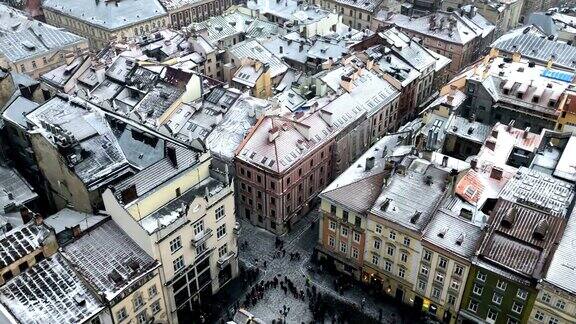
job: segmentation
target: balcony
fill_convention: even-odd
[[[227,253],[218,260],[217,265],[219,269],[219,270],[223,270],[230,262],[235,256],[237,254],[233,251],[230,251]]]
[[[191,241],[191,246],[194,248],[206,242],[213,234],[213,230],[210,228],[208,228],[194,237]]]

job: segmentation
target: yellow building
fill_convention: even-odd
[[[576,135],[576,92],[568,90],[562,95],[559,107],[560,112],[556,126],[556,130],[564,132],[571,132]]]
[[[78,271],[101,297],[109,309],[115,322],[140,323],[152,322],[157,323],[168,323],[165,300],[158,270],[160,266],[159,262],[155,260],[143,250],[131,239],[112,220],[108,220],[80,234],[70,243],[63,246],[63,255]]]
[[[235,221],[234,208],[233,185],[229,180],[228,172],[211,167],[211,157],[209,153],[183,147],[167,141],[165,158],[135,174],[104,192],[103,199],[106,210],[119,225],[137,244],[162,265],[159,270],[161,282],[170,312],[169,317],[171,322],[176,322],[180,319],[193,320],[198,317],[198,310],[203,300],[207,299],[238,274],[237,252],[237,237],[238,229]]]

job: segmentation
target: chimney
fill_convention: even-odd
[[[305,43],[301,42],[299,48],[299,52],[302,52],[304,48],[304,44]]]
[[[474,122],[476,118],[475,114],[470,114],[468,120],[471,124],[472,123]]]
[[[485,142],[485,146],[489,149],[493,151],[495,150],[496,142],[494,140],[490,139],[489,139]]]
[[[283,46],[279,46],[279,53],[282,54],[283,52]]]
[[[173,167],[177,168],[178,167],[176,154],[175,149],[175,147],[171,146],[166,146],[166,156],[170,161]]]
[[[340,84],[347,92],[351,92],[351,91],[353,87],[352,80],[350,77],[342,75],[341,78]]]
[[[526,127],[523,133],[523,138],[526,139],[527,139],[528,135],[530,131],[530,127]]]
[[[442,161],[442,167],[447,167],[449,158],[448,156],[443,156]]]
[[[43,223],[43,216],[40,214],[38,213],[34,215],[34,221],[36,225],[42,225]]]
[[[72,233],[74,238],[77,238],[81,236],[81,229],[79,224],[78,224],[73,227],[72,228]]]
[[[521,60],[521,56],[520,52],[517,51],[513,53],[512,60],[514,62],[520,62]]]
[[[373,156],[366,158],[365,171],[371,171],[369,170],[373,169],[375,162],[375,157]]]
[[[507,126],[507,129],[505,129],[509,132],[511,131],[513,126],[514,126],[515,120],[511,120]]]
[[[491,133],[491,136],[495,138],[498,138],[498,130],[494,129],[493,129]]]
[[[478,162],[476,158],[472,158],[474,159],[471,159],[470,163],[471,169],[476,170],[477,166],[477,162]]]
[[[448,105],[452,105],[452,104],[454,97],[452,95],[448,95],[447,98],[447,103]]]
[[[300,139],[297,142],[297,147],[300,151],[304,151],[305,149],[304,141]]]
[[[367,61],[366,67],[368,70],[372,70],[374,66],[374,59],[371,59]]]
[[[503,171],[501,168],[493,166],[491,170],[490,177],[491,178],[496,180],[500,180],[502,179]]]
[[[268,139],[270,143],[274,142],[279,135],[279,131],[278,127],[274,126],[276,127],[272,127],[268,132]]]
[[[20,209],[20,213],[23,223],[25,224],[31,221],[33,217],[33,216],[29,209],[25,207],[21,207]]]

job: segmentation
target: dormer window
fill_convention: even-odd
[[[548,231],[549,227],[549,225],[546,219],[541,219],[538,223],[535,228],[533,234],[533,238],[539,241],[543,241]]]
[[[504,217],[501,222],[501,226],[507,229],[510,229],[513,225],[515,221],[517,213],[517,211],[516,207],[511,207],[513,208],[508,209],[505,216]]]

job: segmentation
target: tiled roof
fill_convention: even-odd
[[[289,67],[284,63],[276,56],[271,52],[261,45],[258,41],[254,40],[248,40],[237,44],[229,48],[228,51],[231,55],[239,59],[248,58],[254,59],[259,61],[264,64],[269,64],[270,68],[270,76],[273,78],[286,72]]]
[[[509,32],[493,42],[492,47],[507,53],[512,53],[518,51],[524,57],[544,63],[545,63],[554,56],[553,63],[554,67],[559,67],[573,71],[576,67],[576,47],[554,40],[550,40],[535,27],[524,27]]]
[[[543,276],[544,264],[549,256],[552,248],[559,240],[564,229],[564,221],[563,217],[557,217],[500,198],[492,214],[487,232],[481,246],[480,251],[481,258],[494,263],[517,273],[530,277],[539,279]],[[537,238],[535,233],[541,229],[543,238]],[[508,221],[512,226],[505,226],[504,221]]]
[[[158,0],[126,0],[114,1],[74,0],[45,0],[42,4],[45,9],[52,10],[82,21],[87,24],[94,25],[109,30],[115,30],[124,28],[153,19],[159,18],[166,15],[166,11]]]
[[[93,229],[64,247],[64,256],[79,269],[80,273],[101,292],[105,294],[107,300],[111,300],[131,283],[156,267],[158,263],[135,243],[129,236],[122,231],[114,221],[110,220]]]
[[[49,229],[43,225],[37,225],[33,222],[28,223],[13,229],[0,237],[0,267],[3,268],[24,257],[41,247],[44,241],[49,235]]]
[[[483,233],[480,226],[474,224],[469,221],[443,210],[436,213],[424,231],[423,240],[442,248],[443,249],[467,259],[471,258],[475,253]]]
[[[0,54],[10,61],[15,63],[19,61],[36,57],[56,55],[58,50],[78,44],[82,43],[86,39],[66,31],[49,25],[36,20],[30,20],[21,12],[0,3]]]
[[[90,319],[104,309],[104,307],[86,284],[78,277],[73,269],[59,253],[49,258],[41,261],[18,276],[12,279],[0,288],[0,301],[3,305],[20,324],[68,323],[82,323]]]

